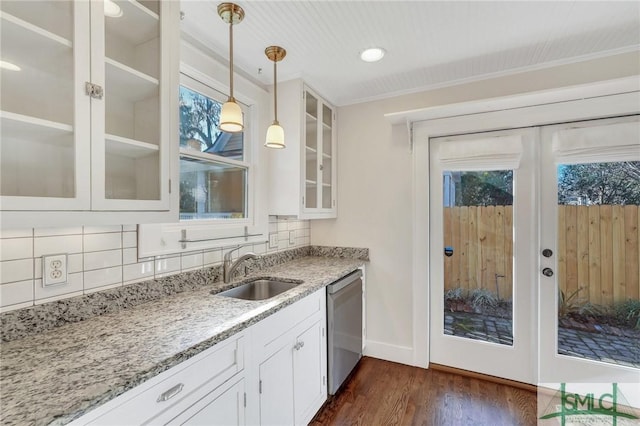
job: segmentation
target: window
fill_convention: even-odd
[[[220,110],[223,102],[216,99],[224,96],[214,90],[185,76],[179,92],[180,126],[180,220],[196,220],[209,219],[214,220],[247,218],[248,172],[251,166],[245,159],[244,133],[226,133],[218,130]]]
[[[264,242],[267,229],[266,200],[265,195],[266,167],[259,167],[260,145],[252,136],[259,133],[256,129],[259,105],[267,99],[263,91],[255,89],[256,101],[251,101],[251,106],[242,103],[243,98],[238,96],[244,116],[245,131],[241,133],[232,134],[218,131],[220,109],[228,96],[215,88],[223,87],[204,73],[183,64],[178,97],[178,104],[180,121],[174,153],[179,159],[175,163],[179,168],[179,172],[172,175],[179,181],[179,195],[174,192],[172,204],[179,205],[179,222],[166,224],[146,224],[140,226],[138,256],[143,257],[226,247],[237,244]]]

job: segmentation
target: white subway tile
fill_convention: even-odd
[[[117,249],[115,250],[102,251],[85,253],[84,256],[84,271],[107,268],[122,265],[122,250]]]
[[[271,223],[271,221],[268,226],[268,231],[269,233],[273,233],[277,232],[277,223],[275,222]]]
[[[123,225],[123,231],[136,231],[137,229],[137,225]]]
[[[64,236],[39,237],[34,238],[34,257],[40,257],[44,255],[64,253],[82,253],[82,235],[66,235]]]
[[[33,301],[34,297],[33,293],[34,291],[34,281],[32,280],[27,280],[16,282],[0,285],[0,306],[9,306]]]
[[[181,257],[181,270],[184,271],[197,269],[201,269],[203,265],[203,253],[194,253],[192,254],[183,254]]]
[[[115,267],[84,272],[84,290],[115,284],[122,284],[122,266]]]
[[[5,283],[28,280],[33,278],[34,274],[34,264],[33,259],[24,259],[0,262],[0,283],[5,284]]]
[[[33,257],[33,238],[14,238],[10,239],[4,239],[0,240],[0,261],[2,261],[29,258]]]
[[[68,272],[71,273],[82,272],[83,270],[83,254],[71,254],[69,255],[68,256]]]
[[[7,306],[0,306],[0,313],[2,313],[21,309],[33,306],[35,302],[31,301],[27,301],[29,302],[25,302]]]
[[[154,276],[154,261],[149,261],[145,262],[137,263],[123,266],[123,280],[126,285],[134,281],[139,281],[144,278],[148,279],[152,279]]]
[[[298,229],[299,223],[299,221],[295,220],[289,220],[287,224],[287,230],[289,230],[289,231]]]
[[[217,250],[205,251],[203,254],[203,262],[204,266],[209,266],[221,263],[222,261],[222,251],[219,249],[215,249]]]
[[[112,226],[85,226],[83,230],[84,234],[110,233],[118,232],[122,232],[122,226],[120,225],[114,225]]]
[[[262,254],[266,253],[266,249],[267,245],[266,243],[261,243],[257,244],[254,244],[253,247],[253,251],[257,254]]]
[[[136,263],[138,262],[137,253],[137,248],[126,248],[124,249],[123,250],[123,259],[122,261],[123,265],[132,264],[132,263]]]
[[[289,231],[278,232],[278,248],[281,249],[289,247]]]
[[[286,220],[279,220],[277,224],[277,228],[278,232],[287,231],[288,229],[288,221]]]
[[[71,273],[67,275],[67,283],[58,285],[43,287],[42,284],[42,279],[35,279],[35,299],[38,300],[49,299],[63,295],[67,295],[71,293],[81,293],[83,289],[83,272]]]
[[[123,244],[123,248],[128,248],[137,247],[137,232],[123,232],[122,236]]]
[[[82,234],[82,226],[78,227],[74,227],[52,228],[34,228],[34,237],[51,236],[76,235]]]
[[[92,288],[85,288],[83,292],[85,295],[102,291],[114,288],[122,287],[124,283],[118,283]]]
[[[24,238],[33,237],[33,228],[26,228],[24,229],[4,229],[0,230],[0,238]]]
[[[178,255],[178,257],[155,259],[155,277],[160,277],[174,274],[180,272],[181,264],[181,259]]]
[[[83,236],[84,242],[84,252],[102,251],[107,250],[120,249],[122,246],[122,233],[103,233],[101,234],[89,234]]]

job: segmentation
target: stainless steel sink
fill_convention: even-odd
[[[217,295],[234,298],[248,300],[263,300],[271,298],[295,287],[302,283],[302,281],[287,281],[271,279],[263,279],[259,278],[245,283],[239,286],[219,293],[214,293]]]

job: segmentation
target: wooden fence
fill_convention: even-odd
[[[640,299],[640,223],[639,206],[604,206],[559,206],[557,261],[557,272],[561,289],[568,295],[581,288],[576,297],[582,301],[605,306],[628,299]],[[498,294],[501,299],[510,300],[512,296],[513,264],[512,260],[513,218],[511,206],[477,206],[444,208],[444,245],[453,247],[453,255],[445,258],[445,290],[459,287],[468,290],[483,288]]]

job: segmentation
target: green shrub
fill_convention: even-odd
[[[618,320],[631,324],[634,324],[635,329],[640,329],[640,300],[629,299],[619,303],[614,306],[614,311],[616,316]]]
[[[485,289],[474,289],[471,293],[470,298],[472,307],[477,311],[481,311],[487,308],[493,308],[497,306],[499,301],[498,297],[493,293]]]

